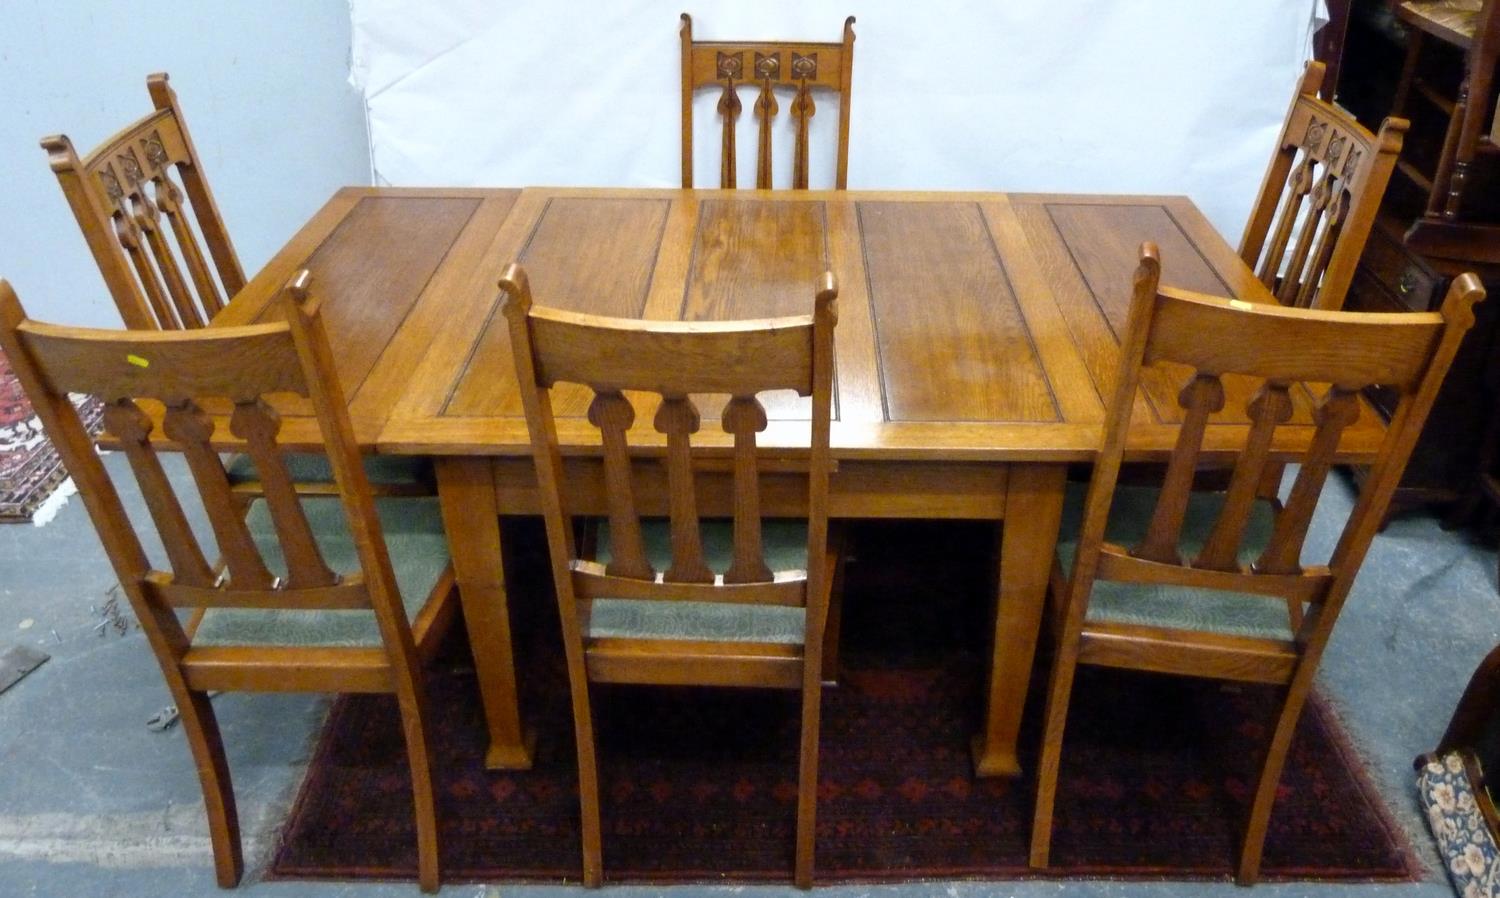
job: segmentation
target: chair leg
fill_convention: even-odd
[[[235,799],[220,732],[213,711],[205,693],[187,690],[185,686],[172,689],[186,736],[194,758],[203,793],[215,866],[217,884],[223,888],[231,888],[237,885],[243,873],[243,859]]]
[[[1059,641],[1052,666],[1044,715],[1045,723],[1041,754],[1037,770],[1037,792],[1033,821],[1029,865],[1034,868],[1046,868],[1049,863],[1055,799],[1062,747],[1079,649],[1077,639]]]
[[[801,730],[794,880],[796,887],[803,890],[812,888],[816,835],[816,813],[820,728],[821,677],[819,668],[810,664],[804,674]]]
[[[602,883],[602,854],[599,786],[592,715],[587,682],[574,677],[571,685],[579,775],[582,851],[584,886],[597,889]]]
[[[1258,879],[1262,849],[1282,770],[1311,682],[1311,674],[1304,676],[1300,670],[1290,686],[1271,739],[1267,747],[1265,759],[1259,775],[1246,826],[1235,881],[1241,885],[1253,885]]]
[[[397,688],[397,697],[402,719],[403,733],[411,776],[418,847],[418,879],[421,890],[430,893],[440,890],[441,874],[435,798],[425,702],[419,684],[408,682]]]
[[[1413,28],[1408,30],[1409,37],[1406,52],[1393,101],[1390,116],[1406,118],[1405,112],[1414,80],[1423,42],[1423,34],[1420,30]]]
[[[821,676],[823,683],[835,683],[838,677],[844,578],[845,574],[845,539],[841,528],[836,529],[830,524],[831,577],[829,598],[822,647]]]

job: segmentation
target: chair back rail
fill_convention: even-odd
[[[1440,311],[1425,313],[1342,313],[1251,304],[1159,287],[1160,268],[1154,245],[1145,244],[1135,278],[1133,304],[1101,456],[1090,485],[1070,599],[1086,602],[1093,578],[1199,586],[1244,593],[1286,596],[1295,603],[1336,608],[1348,591],[1451,359],[1473,318],[1472,307],[1485,294],[1475,276],[1457,278]],[[1185,365],[1192,371],[1178,398],[1185,415],[1143,540],[1131,548],[1103,541],[1141,370],[1160,361]],[[1302,567],[1301,556],[1310,521],[1343,433],[1360,415],[1359,390],[1377,383],[1402,394],[1367,483],[1326,567]],[[1261,378],[1262,386],[1246,404],[1249,424],[1213,527],[1195,557],[1183,558],[1180,541],[1207,420],[1225,401],[1221,378],[1228,373]],[[1290,390],[1300,383],[1319,396],[1314,413],[1315,430],[1285,503],[1275,502],[1270,540],[1252,565],[1241,566],[1240,554],[1270,456],[1274,430],[1291,418]],[[1304,620],[1299,642],[1325,637],[1333,616],[1313,612]]]
[[[817,110],[815,91],[831,91],[839,94],[839,122],[835,187],[843,190],[847,185],[848,132],[852,82],[854,16],[846,18],[841,42],[747,41],[695,41],[692,36],[692,19],[686,12],[681,17],[680,35],[682,55],[682,187],[693,187],[692,105],[696,91],[711,87],[720,91],[716,110],[722,122],[720,188],[737,188],[737,125],[744,107],[738,91],[745,85],[755,90],[754,119],[758,122],[756,189],[769,189],[772,185],[772,129],[780,108],[774,92],[778,88],[795,92],[787,112],[794,124],[792,188],[808,188],[808,128]]]
[[[1377,134],[1370,133],[1351,116],[1316,95],[1325,69],[1321,62],[1309,62],[1299,83],[1241,242],[1240,255],[1283,305],[1337,310],[1341,307],[1400,151],[1408,121],[1387,117]]]
[[[41,143],[126,325],[135,329],[201,328],[244,286],[245,278],[166,74],[149,76],[148,87],[156,111],[131,124],[81,158],[65,134],[45,138]]]
[[[561,551],[558,589],[572,591],[586,616],[589,602],[598,597],[680,600],[806,606],[813,572],[823,577],[831,390],[831,340],[836,292],[831,273],[824,276],[813,315],[745,322],[650,322],[607,318],[534,307],[524,271],[513,264],[501,279],[523,398],[534,436],[534,446],[551,534]],[[760,470],[755,438],[768,424],[758,393],[786,388],[813,399],[809,466],[809,571],[772,571],[766,562],[760,515]],[[610,530],[610,556],[606,565],[581,557],[573,545],[571,518],[563,502],[558,447],[548,389],[561,382],[582,384],[595,392],[586,415],[600,431]],[[732,439],[733,525],[732,561],[724,572],[711,570],[705,560],[694,479],[699,466],[691,440],[703,425],[693,395],[729,394],[719,424]],[[647,554],[634,493],[630,437],[637,413],[626,392],[659,395],[652,428],[665,436],[671,565],[657,572]]]

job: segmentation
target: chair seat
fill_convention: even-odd
[[[418,456],[371,455],[362,457],[367,477],[372,484],[414,486],[428,483],[432,480],[430,459]],[[294,483],[333,483],[333,475],[327,456],[321,453],[284,453],[282,456]],[[260,476],[250,455],[238,452],[229,459],[225,467],[229,482],[233,485],[260,481]]]
[[[1463,47],[1469,47],[1478,29],[1478,20],[1484,0],[1405,0],[1399,8],[1401,18],[1421,29]]]
[[[194,646],[219,645],[332,646],[356,647],[375,646],[382,644],[373,611],[340,609],[311,611],[213,608],[205,612],[193,640]],[[415,619],[450,561],[437,498],[425,497],[377,498],[376,504],[394,575],[409,622]],[[360,571],[357,553],[340,502],[314,498],[301,503],[329,568],[341,574]],[[263,499],[253,502],[246,517],[249,530],[272,573],[283,576],[287,570],[268,507]]]
[[[1086,620],[1282,640],[1292,639],[1286,600],[1268,596],[1171,585],[1095,580]],[[1138,544],[1147,531],[1159,490],[1153,487],[1119,486],[1116,490],[1105,537],[1106,541],[1128,547]],[[1207,540],[1222,505],[1223,494],[1193,492],[1184,519],[1179,546],[1186,559],[1196,554]],[[1069,484],[1057,552],[1065,575],[1071,575],[1088,484]],[[1241,543],[1240,563],[1252,564],[1271,537],[1274,513],[1270,503],[1262,500],[1256,502]]]
[[[585,636],[591,638],[667,639],[790,644],[802,644],[805,639],[805,609],[799,607],[686,601],[599,598],[594,601]],[[774,571],[807,569],[807,529],[805,521],[763,520],[761,527],[765,563]],[[706,521],[700,527],[706,564],[720,574],[732,563],[732,523],[725,521]],[[648,558],[656,571],[665,571],[671,564],[670,527],[666,521],[642,521],[642,538]],[[598,532],[596,560],[606,564],[611,557],[608,521],[601,521]]]

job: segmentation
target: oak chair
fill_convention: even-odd
[[[1227,300],[1159,286],[1160,266],[1155,245],[1145,244],[1134,278],[1132,303],[1102,445],[1085,497],[1070,496],[1052,582],[1056,647],[1048,690],[1030,861],[1035,868],[1048,864],[1055,792],[1070,694],[1078,663],[1279,685],[1283,700],[1250,806],[1236,879],[1246,885],[1258,877],[1262,845],[1286,752],[1324,648],[1444,376],[1485,292],[1472,273],[1456,278],[1440,312],[1387,314],[1328,312]],[[1366,483],[1325,566],[1302,564],[1303,543],[1342,432],[1361,414],[1360,388],[1377,382],[1402,394]],[[1159,489],[1117,483],[1142,370],[1163,361],[1185,366],[1190,372],[1179,398],[1185,419]],[[1212,494],[1192,490],[1194,467],[1204,449],[1205,424],[1224,405],[1224,375],[1248,376],[1263,382],[1246,407],[1250,424],[1232,446],[1236,459],[1226,492]],[[1295,401],[1312,397],[1315,433],[1301,454],[1277,445],[1276,428],[1290,418]],[[1266,469],[1290,462],[1302,465],[1285,502],[1262,499],[1259,487]]]
[[[147,77],[147,86],[156,111],[122,129],[81,159],[65,134],[44,138],[41,144],[126,326],[132,329],[191,329],[205,326],[245,285],[244,275],[195,150],[175,94],[164,72]],[[367,471],[379,495],[430,495],[435,491],[430,466],[422,459],[386,456],[366,458]],[[285,457],[300,493],[336,496],[339,492],[324,456],[292,453]],[[236,493],[248,499],[263,493],[250,457],[241,455],[230,460],[229,474]]]
[[[1284,306],[1340,310],[1397,160],[1408,124],[1405,119],[1387,118],[1373,135],[1346,112],[1316,96],[1325,74],[1322,62],[1308,62],[1294,96],[1240,244],[1239,255]]]
[[[213,690],[292,692],[317,691],[394,693],[399,705],[413,783],[421,887],[432,892],[439,884],[436,820],[421,664],[455,616],[453,578],[436,499],[371,497],[315,301],[307,300],[308,274],[304,270],[287,285],[281,300],[287,322],[195,331],[108,331],[55,326],[28,320],[8,283],[0,279],[0,344],[71,474],[177,704],[203,788],[218,884],[230,888],[241,878],[243,863],[234,798],[220,733],[207,694]],[[308,398],[316,409],[339,500],[300,501],[276,444],[280,420],[268,396],[291,393]],[[105,428],[121,444],[164,549],[167,565],[159,568],[148,556],[71,402],[69,392],[98,395],[105,404]],[[196,538],[158,456],[152,418],[139,402],[162,410],[162,435],[182,448],[222,559],[218,564]],[[245,511],[233,495],[217,449],[237,436],[259,469],[266,493]],[[210,416],[197,402],[210,399],[233,404],[227,418]],[[192,611],[185,625],[178,612]]]
[[[534,307],[525,272],[513,263],[500,278],[517,375],[530,431],[569,668],[579,764],[585,884],[596,887],[602,880],[599,788],[589,682],[788,688],[803,691],[795,868],[797,886],[808,889],[812,882],[822,647],[835,561],[827,537],[829,440],[836,287],[832,273],[823,275],[812,315],[742,322],[686,323],[614,319]],[[594,393],[587,416],[602,436],[609,518],[599,525],[594,553],[578,552],[565,493],[550,387],[560,383],[583,385]],[[756,435],[768,426],[758,394],[781,389],[811,397],[806,520],[762,520]],[[659,448],[663,433],[670,523],[643,518],[632,478],[631,442]],[[700,521],[694,472],[717,461],[733,472],[733,522]],[[691,394],[728,394],[721,420],[730,445],[717,451],[689,444],[701,421]],[[638,408],[653,414],[652,433],[632,429]]]
[[[133,329],[202,328],[244,285],[246,280],[165,72],[148,75],[147,85],[155,110],[123,129],[81,158],[66,135],[44,137],[41,144],[126,326]]]
[[[738,89],[745,84],[757,90],[753,113],[758,122],[756,189],[769,189],[772,185],[772,126],[780,108],[774,92],[778,88],[796,91],[787,111],[795,123],[792,188],[808,188],[808,127],[817,110],[814,91],[835,91],[839,96],[836,189],[847,188],[848,142],[855,17],[846,18],[841,42],[757,41],[694,41],[691,16],[684,12],[680,19],[682,98],[682,187],[693,188],[693,99],[697,90],[712,87],[720,91],[717,111],[722,120],[720,188],[737,188],[736,159],[736,127],[743,108]]]

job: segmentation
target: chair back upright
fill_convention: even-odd
[[[681,16],[682,187],[693,188],[693,102],[696,91],[711,87],[721,91],[716,110],[722,121],[720,188],[737,188],[736,143],[737,122],[743,110],[738,88],[747,84],[757,92],[752,113],[758,124],[756,189],[769,189],[772,185],[772,127],[779,110],[775,89],[795,91],[788,110],[795,126],[791,187],[805,190],[808,186],[808,132],[810,120],[817,110],[815,91],[832,91],[840,95],[835,188],[847,188],[848,142],[855,17],[846,18],[841,42],[769,41],[694,41],[691,17],[685,12]]]
[[[1154,245],[1146,244],[1134,280],[1133,301],[1101,452],[1088,492],[1068,603],[1078,599],[1080,621],[1093,579],[1166,584],[1281,597],[1309,609],[1295,638],[1303,658],[1319,653],[1375,534],[1441,383],[1485,291],[1472,273],[1457,277],[1440,311],[1419,313],[1343,313],[1246,303],[1159,286],[1160,266]],[[1162,361],[1181,364],[1191,372],[1179,396],[1184,417],[1144,539],[1133,548],[1105,543],[1105,529],[1124,453],[1141,370]],[[1308,528],[1343,433],[1361,414],[1360,390],[1377,383],[1401,395],[1367,479],[1326,565],[1304,567],[1300,561]],[[1246,375],[1262,383],[1245,408],[1248,422],[1215,524],[1195,557],[1184,557],[1178,540],[1210,416],[1222,409],[1226,397],[1221,378],[1228,374]],[[1285,502],[1276,505],[1270,541],[1247,568],[1240,563],[1241,547],[1266,469],[1291,462],[1301,466]],[[1314,395],[1314,435],[1303,452],[1278,446],[1277,428],[1292,417],[1294,389]],[[1282,682],[1291,675],[1290,659],[1260,677]]]
[[[1240,256],[1284,306],[1341,309],[1401,148],[1408,121],[1387,117],[1376,135],[1371,133],[1346,112],[1316,96],[1325,71],[1322,62],[1309,62],[1294,96],[1240,244]]]
[[[835,286],[831,272],[824,275],[812,315],[742,322],[688,323],[614,319],[533,306],[524,272],[513,264],[501,278],[521,393],[530,428],[565,629],[571,643],[580,638],[593,600],[600,597],[763,604],[807,607],[807,645],[818,646],[825,611],[816,600],[826,596],[827,505]],[[813,398],[809,424],[807,571],[773,571],[767,566],[762,542],[757,434],[767,429],[767,418],[758,393],[789,389]],[[549,388],[561,382],[581,384],[594,392],[586,415],[602,438],[611,555],[606,565],[593,562],[576,551]],[[695,472],[713,450],[690,445],[702,422],[693,395],[728,395],[721,418],[728,451],[733,484],[733,546],[730,567],[717,573],[705,562],[695,488]],[[647,453],[660,453],[663,435],[667,478],[671,560],[667,570],[655,570],[644,545],[632,471],[632,443],[645,443]],[[634,428],[637,407],[654,410],[651,430]]]
[[[164,72],[148,76],[147,86],[156,110],[120,131],[81,158],[66,135],[50,136],[41,143],[126,326],[132,329],[170,329],[203,327],[244,286],[245,277],[204,173],[173,90]]]
[[[179,622],[176,609],[244,608],[297,610],[373,609],[385,644],[397,665],[412,661],[412,639],[355,441],[316,304],[307,301],[308,272],[302,271],[288,285],[281,298],[288,321],[239,327],[180,331],[112,331],[56,326],[28,320],[9,285],[0,280],[0,343],[77,486],[122,585],[165,668],[188,654],[191,635]],[[277,444],[280,420],[272,401],[279,393],[306,397],[314,405],[362,570],[351,574],[334,573],[322,555]],[[104,427],[123,449],[164,550],[166,565],[153,565],[125,511],[117,491],[68,395],[82,393],[99,397],[104,404]],[[281,558],[269,565],[232,493],[219,451],[238,441],[257,466]],[[173,488],[155,445],[163,437],[181,448],[222,559],[217,565],[192,532],[182,499]],[[205,405],[229,414],[210,414]]]

